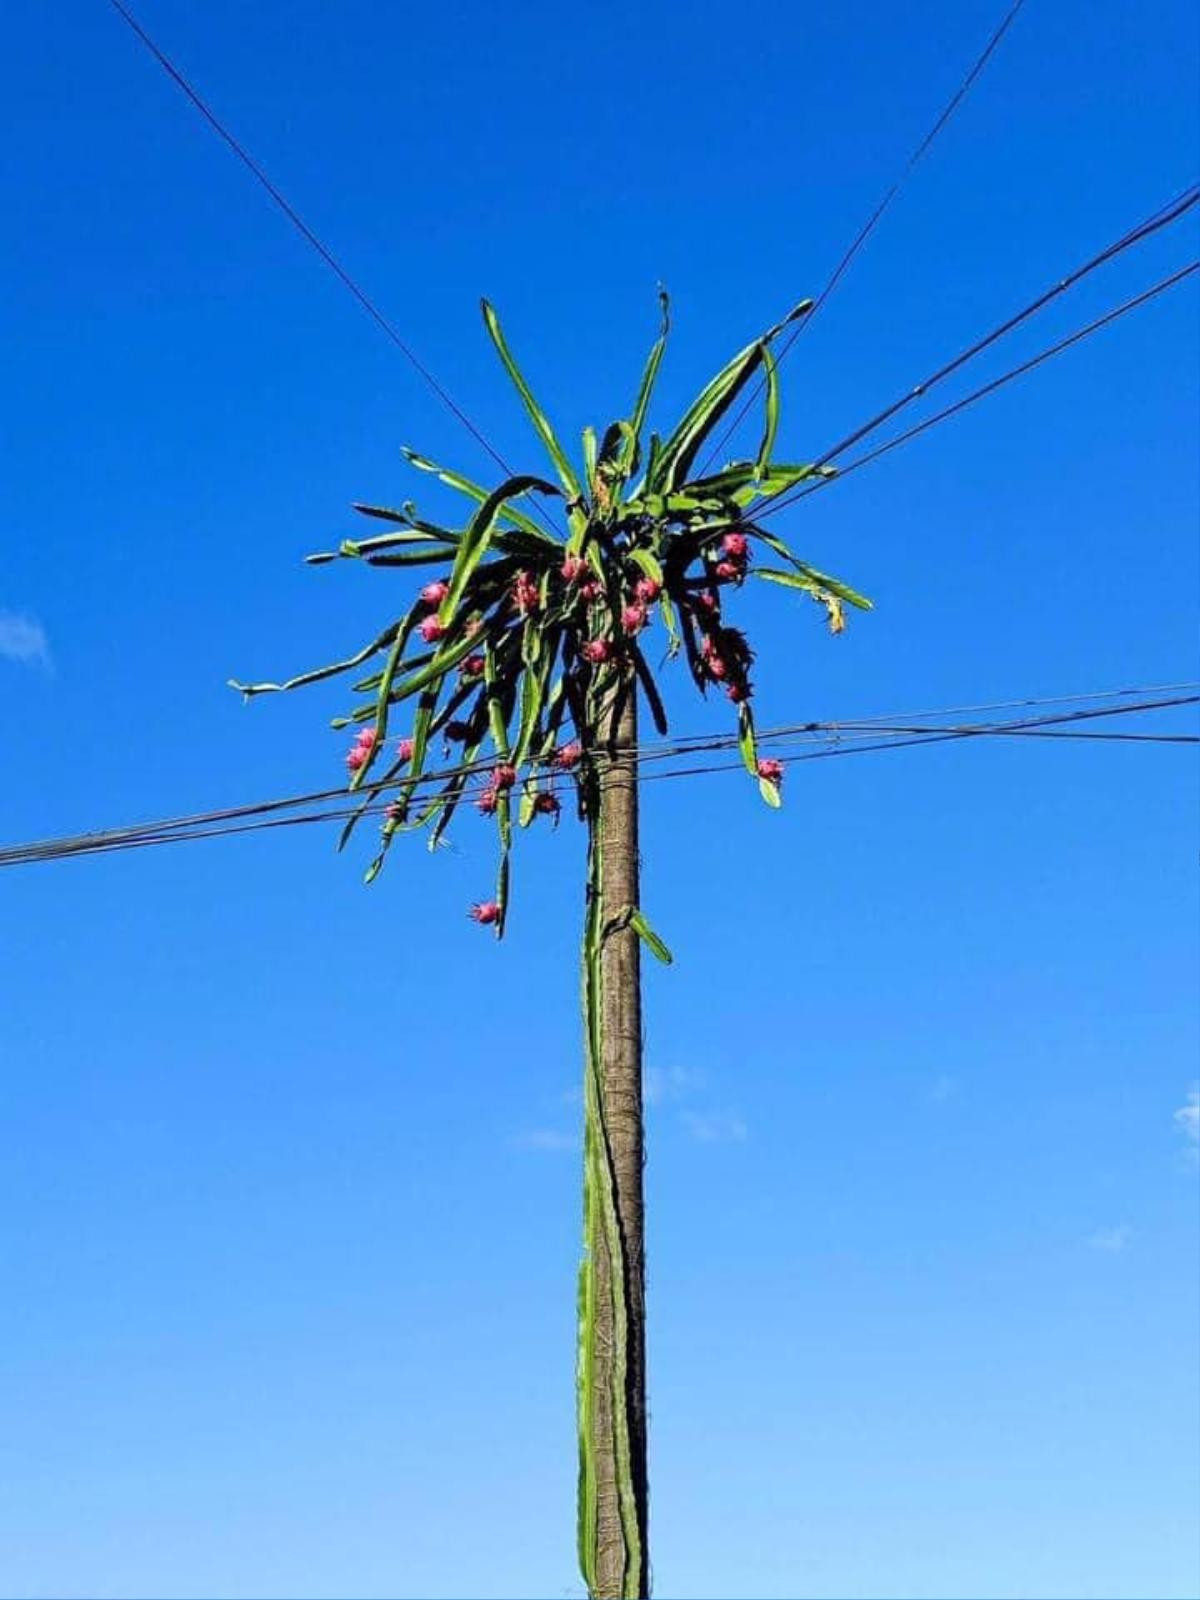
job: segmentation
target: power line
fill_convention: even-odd
[[[1100,267],[1148,237],[1177,221],[1200,201],[1200,184],[1193,185],[1062,278],[990,332],[970,345],[822,454],[815,465],[824,465],[880,426],[900,410],[926,394],[933,387]]]
[[[126,840],[102,840],[85,846],[0,857],[0,868],[63,859],[78,855],[108,854],[149,846],[244,834],[321,822],[347,821],[353,816],[385,816],[387,803],[366,805],[360,813],[346,807],[182,832],[151,833]],[[983,736],[1007,736],[1147,744],[1200,745],[1200,735],[1147,735],[997,727],[989,728],[908,731],[925,733],[925,737],[899,737],[868,744],[835,744],[831,748],[777,757],[784,764],[909,747],[916,745]],[[638,775],[638,784],[671,779],[746,772],[741,760]]]
[[[122,0],[108,0],[120,18],[255,179],[298,232],[317,253],[444,404],[508,476],[513,470],[398,332],[396,328],[293,207],[246,148],[222,122],[183,73],[164,52]],[[824,465],[928,390],[1100,265],[1180,217],[1200,200],[1200,185],[1193,185],[981,340],[963,352],[822,455],[816,465]],[[902,173],[838,265],[809,316],[830,293],[908,175],[949,120],[1020,10],[1024,0],[1016,0],[978,59]],[[1040,362],[1035,359],[920,427],[888,443],[886,447],[851,464],[847,472],[906,440]],[[1039,358],[1046,359],[1128,309],[1179,280],[1176,276]],[[763,500],[760,517],[776,503],[787,505],[830,480],[823,480],[803,491],[779,491]],[[534,499],[533,508],[550,531],[556,531],[544,508]],[[789,338],[793,341],[807,322],[800,323]]]
[[[390,321],[303,219],[244,146],[216,115],[177,66],[171,61],[121,0],[110,0],[110,4],[134,34],[227,146],[248,170],[305,241],[312,247],[382,331],[398,349],[452,413],[509,476],[511,470],[476,426],[419,358]]]
[[[826,465],[876,429],[905,407],[924,396],[935,386],[1098,268],[1162,229],[1176,222],[1200,201],[1200,184],[1193,184],[1049,288],[986,335],[977,340],[886,407],[821,454],[813,464],[815,469]],[[756,515],[786,494],[790,502],[794,495],[784,490],[778,490],[760,500]],[[1154,294],[1178,279],[1172,277],[1154,288]],[[1131,305],[1118,310],[1132,309]]]
[[[1133,714],[1176,706],[1200,703],[1200,694],[1172,700],[1074,713],[1060,717],[1048,717],[1027,722],[932,729],[911,729],[909,737],[900,729],[897,737],[854,744],[833,743],[829,747],[778,758],[786,764],[988,736],[1050,736],[1047,724],[1097,717]],[[741,761],[686,769],[678,769],[639,778],[640,783],[658,779],[690,777],[744,770]],[[1200,744],[1200,735],[1146,735],[1136,742],[1182,744]],[[1127,742],[1137,736],[1099,733],[1090,735],[1093,739]],[[1088,736],[1068,731],[1057,735],[1064,738]],[[846,725],[832,724],[826,726],[834,731]],[[875,724],[875,732],[885,731]]]
[[[910,721],[926,717],[975,714],[988,711],[1020,708],[1029,710],[1107,700],[1125,701],[1152,696],[1164,696],[1200,689],[1200,683],[1184,682],[1175,684],[1132,687],[1080,695],[1040,697],[938,709],[886,713],[875,719],[858,717],[857,724]],[[132,837],[147,831],[184,830],[192,826],[230,821],[303,806],[347,800],[345,784],[337,787],[197,814],[186,814],[116,830],[104,830],[105,837]],[[678,736],[639,743],[637,754],[640,763],[734,748],[738,740],[735,734]],[[390,791],[412,782],[417,787],[443,782],[452,778],[479,776],[491,772],[496,759],[491,757],[424,772],[415,780],[397,777],[364,786],[373,791]],[[842,724],[806,722],[780,725],[757,731],[757,741],[764,745],[822,729],[837,730]],[[98,835],[76,835],[79,843],[86,843]],[[6,852],[0,848],[0,865]],[[552,757],[541,764],[550,766]]]
[[[275,185],[258,162],[213,111],[185,75],[162,50],[122,0],[108,0],[113,9],[220,138],[257,181],[277,207],[440,400],[509,478],[514,475],[511,468],[482,432],[410,346],[389,319]],[[553,532],[553,525],[536,501],[531,502]]]
[[[1076,705],[1104,700],[1124,700],[1186,693],[1200,688],[1200,683],[1193,680],[1173,683],[1136,686],[1111,690],[1056,696],[1029,697],[932,709],[926,708],[881,714],[876,717],[861,717],[855,720],[857,725],[863,726],[881,722],[892,723],[915,720],[919,718],[976,715],[987,712],[1019,709],[1028,710],[1050,706]],[[768,737],[773,730],[768,730],[759,738]]]
[[[929,734],[946,732],[958,737],[969,737],[975,732],[988,735],[1011,735],[1021,737],[1038,737],[1055,739],[1178,745],[1200,744],[1200,735],[1180,734],[1158,734],[1038,728],[1006,728],[1002,726],[976,729],[965,728],[941,729],[936,726],[872,724],[873,731],[894,734]],[[859,724],[843,723],[838,726],[842,732],[854,732],[860,728]]]
[[[872,730],[932,717],[963,716],[1006,710],[1033,710],[1052,706],[1077,705],[1105,701],[1125,701],[1185,693],[1200,688],[1200,682],[1186,681],[1055,696],[1028,697],[947,707],[886,712],[849,721],[784,724],[757,730],[757,744],[767,746],[824,731],[839,735],[849,728]],[[132,837],[147,831],[185,830],[194,825],[225,822],[302,806],[346,800],[348,792],[344,784],[337,787],[197,814],[187,814],[104,832],[106,838]],[[639,765],[736,747],[736,734],[694,734],[640,742],[636,750]],[[490,757],[422,773],[417,781],[399,777],[364,786],[371,790],[390,791],[414,781],[414,789],[457,777],[483,776],[493,769],[496,758]],[[88,843],[96,834],[74,836],[79,843]],[[541,765],[552,766],[552,758],[545,758]],[[4,865],[4,850],[0,848],[0,865]],[[1171,704],[1191,703],[1186,699]]]
[[[838,733],[849,728],[869,730],[908,724],[920,719],[971,716],[997,711],[1016,710],[1031,711],[1053,706],[1080,706],[1102,701],[1126,702],[1133,700],[1157,704],[1162,697],[1184,695],[1183,701],[1170,700],[1169,704],[1189,704],[1191,691],[1200,690],[1200,681],[1183,681],[1174,683],[1137,686],[1072,695],[1029,697],[948,707],[896,711],[846,720],[784,724],[757,730],[756,740],[759,745],[773,744],[816,732]],[[708,750],[733,748],[737,742],[737,735],[681,735],[668,740],[644,742],[637,747],[639,764]]]
[[[1188,694],[1015,720],[1005,723],[978,723],[946,727],[927,727],[904,724],[889,727],[872,718],[853,722],[812,722],[765,730],[759,738],[762,744],[824,735],[825,747],[777,758],[787,763],[915,745],[989,736],[1082,737],[1144,743],[1198,744],[1200,736],[1177,734],[1146,734],[1085,733],[1062,726],[1107,717],[1144,713],[1200,703],[1200,694]],[[156,844],[225,836],[321,821],[343,821],[357,814],[376,815],[387,811],[387,802],[348,807],[345,788],[254,805],[0,849],[0,867],[136,848]],[[675,758],[729,751],[738,741],[730,734],[670,750],[639,748],[639,764],[654,756]],[[639,783],[736,770],[740,762],[639,773]],[[422,774],[418,787],[490,769],[493,761]],[[292,816],[272,814],[333,799],[342,804]],[[1020,703],[1029,705],[1066,703],[1061,699]],[[405,780],[397,780],[379,788],[395,788]],[[1118,696],[1138,691],[1116,691]]]
[[[756,513],[758,517],[773,515],[819,489],[825,488],[920,435],[1070,348],[1129,312],[1139,307],[1183,281],[1200,269],[1200,259],[1182,268],[1088,324],[921,422],[877,446],[849,463],[833,477],[819,479],[782,497],[773,497],[765,512]]]
[[[1015,0],[990,38],[984,49],[898,175],[850,243],[806,316],[793,327],[782,343],[777,359],[781,363],[802,333],[807,329],[912,173],[958,108],[1021,10],[1025,0]],[[762,393],[765,383],[761,379],[707,455],[700,471],[705,472]]]
[[[387,813],[387,803],[366,806],[357,814],[354,808],[315,811],[294,816],[249,821],[182,832],[145,833],[124,840],[101,837],[80,846],[66,840],[67,848],[46,848],[26,855],[0,858],[0,867],[66,858],[71,855],[112,853],[120,850],[213,837],[224,837],[320,822],[344,821],[355,815],[378,816]],[[1049,730],[1012,724],[1007,726],[918,730],[920,737],[903,737],[856,745],[838,743],[824,749],[780,757],[783,764],[977,737],[995,735],[1185,744],[1200,744],[1200,735],[1130,735]],[[714,763],[638,776],[638,783],[745,771],[741,760],[727,763]],[[1125,710],[1159,709],[1132,707]]]

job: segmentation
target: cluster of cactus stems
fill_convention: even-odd
[[[870,603],[845,584],[807,565],[753,519],[755,503],[833,468],[775,462],[780,393],[771,342],[812,306],[808,300],[736,355],[703,389],[669,435],[642,438],[670,323],[664,294],[660,334],[650,351],[629,417],[583,434],[581,471],[567,455],[515,362],[491,305],[483,303],[484,324],[547,454],[556,482],[535,474],[513,476],[490,490],[407,449],[408,462],[461,493],[472,508],[460,527],[431,522],[415,507],[355,506],[389,530],[307,558],[316,565],[347,558],[381,568],[435,568],[400,616],[351,657],[280,683],[234,684],[245,696],[296,688],[366,668],[353,688],[363,699],[332,725],[355,732],[345,760],[359,805],[341,833],[343,846],[363,817],[384,811],[379,845],[365,878],[375,879],[397,834],[426,828],[433,849],[465,803],[494,823],[500,847],[495,892],[471,906],[473,920],[503,935],[510,902],[510,857],[515,827],[558,820],[567,801],[588,827],[588,892],[583,953],[585,1033],[585,1250],[579,1292],[580,1562],[590,1593],[639,1594],[645,1582],[644,1506],[639,1506],[622,1392],[629,1321],[624,1245],[618,1218],[603,1082],[602,949],[609,929],[632,926],[659,960],[671,957],[637,906],[603,905],[599,781],[624,695],[645,703],[660,735],[669,731],[652,655],[668,660],[682,655],[699,691],[720,691],[735,710],[741,757],[768,804],[780,805],[783,766],[755,749],[751,643],[729,619],[732,598],[753,577],[800,590],[820,606],[833,633],[843,630],[845,604],[866,609]],[[698,454],[749,383],[762,380],[765,416],[757,453],[710,474],[697,473]],[[603,1450],[616,1472],[623,1546],[617,1580],[598,1572],[597,1457]],[[611,1437],[596,1438],[595,1385],[610,1384]],[[596,1298],[610,1295],[606,1310],[613,1348],[597,1359]],[[402,732],[391,725],[401,704],[413,708]],[[430,753],[439,749],[447,764],[438,774]],[[596,1273],[601,1247],[611,1270]]]
[[[729,595],[753,577],[802,590],[822,606],[834,633],[844,627],[844,605],[869,606],[859,593],[797,559],[782,541],[753,522],[754,503],[831,468],[776,463],[772,458],[779,413],[778,383],[771,345],[783,327],[809,310],[808,300],[742,351],[706,386],[665,441],[653,433],[643,461],[642,436],[669,326],[664,294],[661,332],[650,353],[630,417],[584,433],[582,472],[570,461],[512,357],[493,309],[484,302],[484,322],[554,467],[557,484],[532,474],[513,476],[490,491],[406,448],[409,463],[462,493],[476,508],[461,527],[429,522],[411,501],[397,508],[360,504],[354,508],[390,530],[307,558],[315,565],[348,558],[381,568],[441,568],[405,610],[354,656],[280,683],[234,684],[246,697],[299,687],[371,666],[352,688],[365,698],[332,726],[359,729],[347,755],[350,788],[362,798],[339,843],[388,795],[379,849],[366,872],[368,883],[376,876],[397,833],[426,828],[435,848],[465,800],[494,821],[500,845],[495,894],[472,907],[472,915],[502,936],[509,907],[509,859],[515,826],[558,815],[572,789],[578,810],[586,806],[582,776],[616,695],[635,680],[660,734],[668,723],[649,652],[652,633],[661,627],[664,659],[683,654],[698,690],[720,689],[736,709],[742,758],[769,804],[779,804],[781,767],[757,757],[751,701],[753,653],[745,634],[727,620]],[[699,451],[750,381],[764,377],[765,426],[756,456],[692,478]],[[566,532],[558,538],[530,514],[531,496],[565,513]],[[438,747],[455,765],[431,794],[425,772]],[[394,712],[405,701],[415,708],[402,737],[388,741]],[[756,544],[784,565],[758,565]]]

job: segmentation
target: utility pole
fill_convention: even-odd
[[[868,599],[798,559],[781,538],[754,523],[754,509],[820,475],[821,467],[771,459],[779,418],[778,366],[770,348],[784,328],[813,309],[808,299],[736,354],[704,387],[670,432],[641,440],[670,325],[666,297],[660,296],[661,323],[628,417],[583,433],[583,474],[572,463],[518,367],[491,306],[483,303],[484,324],[562,486],[526,472],[488,489],[409,450],[409,463],[462,493],[473,506],[461,527],[429,522],[414,507],[357,506],[391,530],[309,558],[320,565],[343,557],[387,568],[441,568],[375,638],[347,658],[278,683],[235,684],[248,697],[366,670],[352,692],[372,696],[332,724],[358,730],[345,758],[359,805],[343,829],[343,842],[363,817],[382,810],[381,838],[365,879],[373,882],[399,833],[427,827],[435,845],[464,801],[495,822],[499,850],[495,895],[470,906],[472,920],[502,936],[508,914],[513,830],[562,813],[562,794],[577,799],[587,835],[587,879],[582,964],[585,1051],[584,1252],[578,1282],[579,1561],[591,1600],[644,1600],[649,1588],[643,1166],[644,1154],[640,945],[668,964],[672,956],[643,914],[639,885],[637,721],[642,707],[665,737],[668,718],[643,636],[657,624],[700,692],[719,691],[736,710],[741,761],[767,804],[779,806],[783,763],[757,757],[752,706],[752,645],[728,614],[748,578],[757,575],[819,601],[834,633],[843,630],[843,604],[869,609]],[[696,477],[696,460],[716,426],[759,374],[763,378],[764,433],[756,456]],[[568,524],[561,535],[545,532],[523,508],[532,494],[562,498]],[[462,761],[431,793],[427,756],[439,736],[460,745]],[[412,724],[395,743],[390,720],[408,702]],[[784,566],[753,568],[752,541]]]
[[[622,685],[596,758],[596,814],[589,818],[595,871],[589,874],[589,916],[598,932],[598,994],[589,993],[589,1074],[599,1116],[588,1115],[586,1250],[583,1296],[590,1296],[594,1315],[584,1318],[581,1357],[581,1405],[591,1413],[580,1419],[591,1442],[591,1462],[583,1461],[584,1499],[594,1496],[594,1529],[581,1517],[581,1536],[595,1535],[591,1552],[583,1552],[595,1600],[620,1600],[649,1594],[645,1339],[643,1047],[639,938],[628,913],[640,905],[639,878],[636,679],[630,674]]]

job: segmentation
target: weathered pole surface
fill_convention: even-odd
[[[602,1227],[593,1232],[595,1314],[591,1401],[595,1460],[596,1557],[592,1591],[597,1600],[620,1600],[649,1594],[643,1175],[644,1155],[640,941],[628,914],[639,906],[639,872],[636,687],[632,679],[611,715],[597,754],[600,927],[598,1005],[600,1027],[598,1073],[604,1147],[599,1153],[610,1175],[618,1244],[616,1263]]]

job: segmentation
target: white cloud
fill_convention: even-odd
[[[700,1143],[721,1143],[744,1142],[748,1136],[747,1123],[736,1113],[703,1113],[692,1111],[685,1111],[680,1114],[680,1122],[691,1138]]]
[[[929,1099],[935,1103],[942,1103],[953,1097],[957,1091],[957,1081],[951,1076],[947,1074],[941,1074],[934,1081],[929,1091]]]
[[[559,1152],[578,1150],[580,1142],[576,1134],[549,1127],[527,1129],[514,1137],[513,1142],[518,1148],[530,1150]]]
[[[1187,1143],[1187,1156],[1193,1162],[1200,1160],[1200,1084],[1193,1084],[1187,1093],[1184,1105],[1174,1112],[1174,1121],[1181,1130]]]
[[[12,612],[0,610],[0,656],[19,663],[47,665],[49,661],[49,646],[45,631],[41,624],[31,617]]]
[[[1125,1250],[1133,1237],[1134,1230],[1128,1223],[1122,1223],[1114,1226],[1098,1229],[1090,1235],[1087,1242],[1092,1249],[1107,1253],[1119,1253]]]
[[[651,1066],[644,1075],[644,1099],[648,1108],[673,1107],[675,1121],[692,1140],[699,1143],[724,1143],[743,1142],[748,1136],[747,1123],[736,1112],[713,1110],[708,1105],[709,1076],[704,1070],[682,1065],[667,1067]]]
[[[742,1143],[749,1137],[748,1125],[739,1113],[729,1110],[715,1110],[706,1105],[707,1074],[699,1069],[678,1065],[669,1067],[651,1066],[644,1074],[644,1098],[647,1108],[671,1108],[672,1121],[694,1142],[703,1144]],[[576,1152],[582,1147],[580,1135],[556,1125],[559,1112],[549,1112],[553,1121],[519,1130],[509,1141],[514,1148],[542,1152]],[[555,1095],[553,1103],[557,1106],[578,1104],[580,1091],[572,1089]]]
[[[666,1068],[652,1066],[646,1070],[644,1077],[644,1098],[647,1105],[652,1106],[678,1101],[692,1095],[704,1086],[706,1080],[703,1072],[689,1067],[676,1065]]]

